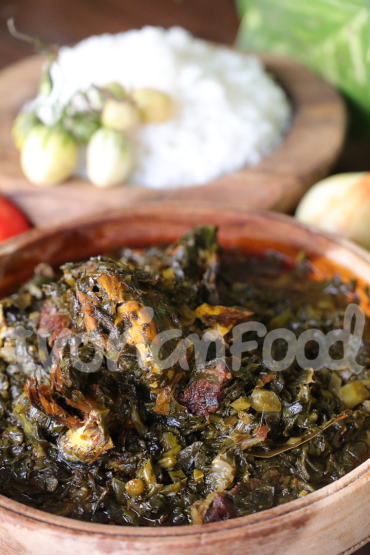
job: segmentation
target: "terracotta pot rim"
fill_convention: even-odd
[[[225,532],[235,529],[261,525],[281,519],[284,523],[283,517],[293,515],[310,508],[321,501],[340,493],[344,489],[362,478],[370,479],[370,459],[340,479],[306,496],[276,507],[253,514],[229,520],[199,525],[186,525],[160,528],[125,526],[113,526],[81,521],[75,519],[59,516],[29,507],[0,494],[0,508],[31,521],[55,528],[69,530],[79,533],[86,533],[90,535],[105,535],[111,537],[121,538],[120,537],[152,541],[156,537],[161,540],[165,538],[187,536],[196,536],[200,534],[212,534]]]
[[[195,205],[189,201],[154,200],[143,202],[137,205],[118,208],[111,210],[106,210],[83,216],[66,220],[62,223],[58,221],[55,225],[39,226],[7,240],[0,247],[0,256],[12,253],[19,248],[45,236],[60,231],[71,230],[77,227],[116,219],[132,211],[137,215],[146,215],[154,216],[160,214],[164,208],[180,212],[185,208],[190,208],[194,212],[203,213],[207,210],[230,216],[238,214],[241,218],[248,216],[258,216],[265,219],[282,222],[305,230],[314,235],[319,236],[333,243],[333,245],[342,247],[363,259],[366,262],[370,264],[370,252],[350,240],[331,232],[325,231],[313,225],[302,223],[290,215],[261,209],[241,207],[233,203],[220,205],[203,201],[199,202]]]
[[[162,541],[167,537],[176,537],[220,533],[239,528],[265,524],[309,508],[326,498],[333,496],[356,481],[366,478],[370,481],[370,459],[338,480],[308,495],[285,504],[250,515],[226,521],[192,526],[176,526],[165,528],[122,526],[113,526],[81,521],[51,514],[25,505],[0,494],[0,508],[31,521],[53,528],[70,530],[76,532],[122,538],[128,538],[152,541],[156,538]],[[172,210],[170,218],[183,211],[185,206],[191,206],[193,212],[199,212],[204,214],[206,210],[218,211],[223,215],[235,215],[245,222],[252,216],[267,220],[283,222],[293,227],[299,227],[316,236],[320,236],[335,246],[343,247],[370,265],[370,253],[346,239],[299,222],[290,216],[261,210],[245,209],[230,205],[222,207],[206,203],[201,203],[194,207],[191,203],[177,202],[148,202],[135,207],[117,209],[108,213],[103,212],[68,221],[62,224],[30,230],[21,235],[6,241],[0,248],[0,256],[7,255],[37,240],[59,231],[66,231],[100,222],[110,221],[134,212],[135,216],[153,217],[160,215],[164,207]]]

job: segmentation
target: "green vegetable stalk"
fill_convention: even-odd
[[[236,43],[243,48],[291,56],[319,73],[341,91],[347,98],[350,110],[352,127],[355,132],[370,134],[370,5],[368,0],[312,0],[308,2],[291,0],[237,0],[242,22]]]

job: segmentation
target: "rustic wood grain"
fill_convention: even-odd
[[[251,555],[347,555],[370,534],[370,513],[367,506],[370,493],[370,460],[341,479],[300,499],[257,514],[212,524],[162,529],[111,526],[81,522],[45,513],[0,496],[0,555],[106,555]],[[356,277],[361,289],[370,281],[370,254],[348,242],[313,230],[284,215],[215,207],[211,205],[197,206],[187,203],[151,203],[130,209],[106,213],[48,229],[36,229],[9,241],[0,247],[0,296],[28,276],[37,262],[44,261],[56,265],[63,262],[103,252],[113,245],[146,246],[158,241],[167,242],[175,240],[189,228],[200,223],[217,223],[220,228],[220,242],[225,248],[238,247],[253,253],[275,248],[292,257],[304,249],[322,277],[339,273],[347,278]],[[364,309],[369,309],[368,299],[364,296]]]
[[[338,156],[343,143],[346,121],[345,112],[342,100],[337,92],[320,78],[294,61],[280,56],[262,55],[265,65],[286,90],[293,104],[294,114],[292,128],[282,144],[259,164],[225,176],[203,185],[171,190],[152,190],[125,185],[107,190],[96,188],[85,180],[73,178],[63,184],[53,187],[38,187],[29,183],[23,175],[19,163],[19,155],[12,143],[10,133],[13,120],[23,103],[36,95],[41,73],[42,60],[37,57],[30,57],[4,69],[0,74],[0,153],[0,192],[6,195],[22,209],[33,224],[39,225],[91,213],[100,209],[127,206],[143,200],[184,200],[191,199],[195,202],[211,200],[215,203],[241,205],[247,208],[259,208],[288,211],[294,208],[307,189],[318,180],[327,175]]]

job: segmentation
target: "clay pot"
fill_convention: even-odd
[[[260,513],[228,521],[203,525],[160,529],[111,526],[86,523],[45,513],[0,496],[0,555],[213,555],[327,555],[348,554],[365,542],[370,529],[370,512],[367,507],[370,496],[370,460],[338,481],[300,499]],[[0,293],[4,295],[32,274],[33,267],[42,261],[57,265],[67,261],[83,259],[95,254],[107,252],[111,246],[126,245],[134,247],[172,241],[192,227],[202,223],[218,223],[220,241],[225,248],[239,247],[248,252],[258,253],[267,249],[277,249],[291,257],[304,250],[316,266],[318,275],[329,276],[338,271],[346,279],[356,277],[362,289],[370,280],[370,254],[350,243],[299,224],[289,217],[271,213],[238,211],[233,209],[158,203],[91,217],[46,230],[33,230],[4,244],[0,249]],[[363,294],[363,306],[368,310],[367,298]]]

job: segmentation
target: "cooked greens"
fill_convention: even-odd
[[[283,327],[298,335],[312,327],[326,333],[342,327],[347,304],[358,302],[355,282],[343,283],[339,277],[321,281],[313,277],[313,268],[302,254],[288,264],[277,252],[254,258],[239,252],[222,252],[217,242],[217,230],[211,225],[193,229],[173,245],[142,250],[126,249],[85,262],[65,264],[57,275],[46,264],[36,268],[35,276],[16,293],[1,302],[0,393],[0,492],[6,496],[44,511],[81,520],[118,525],[159,526],[206,523],[247,515],[296,499],[342,477],[370,456],[370,367],[367,325],[359,357],[363,370],[355,375],[350,368],[335,372],[325,368],[319,371],[303,370],[295,360],[283,373],[271,370],[262,362],[262,338],[250,331],[247,338],[257,340],[258,348],[243,355],[236,370],[232,352],[234,326],[253,320],[272,330]],[[201,362],[196,338],[210,337],[207,359]],[[274,359],[283,359],[287,347],[281,339],[273,343]],[[313,340],[306,345],[305,356],[314,359],[319,346]],[[333,358],[342,357],[342,347],[338,342],[332,349]],[[218,352],[217,340],[224,338],[225,353]]]

